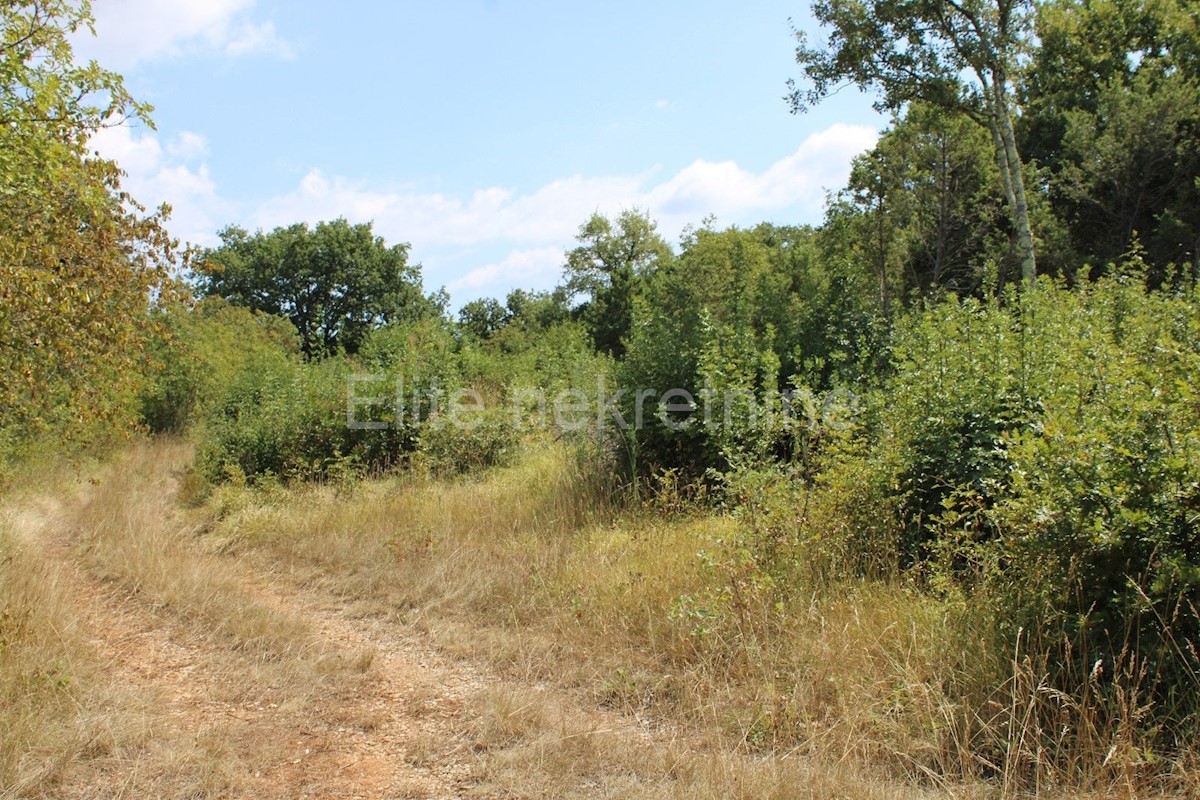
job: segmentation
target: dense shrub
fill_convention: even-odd
[[[1158,721],[1183,720],[1194,710],[1200,663],[1193,645],[1200,633],[1200,449],[1200,405],[1194,388],[1200,378],[1200,320],[1194,295],[1149,292],[1137,278],[1103,281],[1071,290],[1048,282],[1004,302],[944,301],[902,320],[895,334],[893,376],[880,392],[869,394],[856,433],[826,450],[802,519],[803,541],[818,548],[827,562],[871,571],[916,576],[927,588],[972,598],[996,610],[997,635],[1039,654],[1062,688],[1075,692],[1130,691],[1109,682],[1121,673],[1149,700]]]
[[[501,462],[510,444],[514,423],[503,429],[498,414],[487,414],[480,425],[464,413],[461,426],[451,423],[455,394],[462,387],[460,354],[447,326],[440,320],[426,319],[373,331],[365,341],[358,358],[333,357],[320,361],[301,362],[297,359],[260,358],[248,360],[212,406],[205,421],[199,458],[202,473],[210,480],[221,480],[231,472],[255,479],[268,475],[286,479],[321,479],[347,471],[386,470],[407,465],[420,448],[422,460],[438,471],[469,471]]]
[[[1113,670],[1121,658],[1133,659],[1145,670],[1159,714],[1193,711],[1200,683],[1200,657],[1193,646],[1200,636],[1200,470],[1200,399],[1195,388],[1200,380],[1200,320],[1194,296],[1144,292],[1138,280],[1106,280],[1075,292],[1043,291],[1029,299],[1028,320],[1036,335],[1031,382],[1043,407],[1034,426],[1016,431],[1006,439],[1012,486],[987,517],[997,533],[990,560],[1004,575],[994,586],[1014,614],[1013,625],[1031,621],[1065,631],[1075,639],[1081,658]]]
[[[418,439],[416,462],[420,467],[440,476],[473,473],[508,463],[514,453],[517,443],[517,429],[511,416],[502,409],[486,409],[468,410],[460,409],[457,413],[451,412],[439,415],[421,427]]]
[[[692,479],[727,470],[736,462],[774,463],[798,457],[796,427],[788,418],[789,396],[809,397],[865,380],[885,344],[884,329],[872,316],[857,281],[848,280],[837,265],[823,262],[812,230],[761,225],[754,229],[696,230],[685,237],[679,258],[656,271],[635,309],[634,326],[618,378],[628,393],[621,410],[629,421],[637,417],[637,391],[652,390],[656,401],[669,389],[686,389],[696,402],[691,412],[660,409],[651,401],[643,410],[643,424],[631,437],[634,473],[644,475],[671,468]],[[673,421],[662,425],[660,412]]]
[[[547,326],[531,329],[514,323],[503,327],[488,339],[482,341],[472,337],[461,345],[461,359],[464,383],[476,389],[493,402],[506,402],[521,391],[537,389],[549,396],[556,392],[571,388],[595,390],[598,380],[611,370],[611,358],[593,351],[588,331],[579,323],[574,321],[558,321]]]
[[[220,298],[210,298],[191,306],[182,303],[163,307],[155,313],[160,323],[148,347],[148,380],[139,397],[141,422],[153,433],[180,433],[203,417],[242,371],[273,365],[280,368],[299,353],[299,344],[294,328],[288,320],[230,305]]]
[[[220,480],[232,471],[253,478],[271,475],[286,479],[318,479],[345,468],[385,468],[395,463],[416,444],[412,429],[404,425],[387,425],[378,429],[349,426],[347,418],[348,387],[355,370],[352,364],[339,358],[319,362],[251,365],[235,379],[208,420],[198,462],[209,480]]]

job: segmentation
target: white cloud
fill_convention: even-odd
[[[506,187],[481,188],[468,195],[423,191],[411,185],[380,186],[311,169],[294,189],[252,208],[240,208],[221,197],[203,161],[209,147],[203,136],[187,131],[164,143],[151,133],[138,134],[124,126],[99,132],[92,143],[106,156],[116,159],[129,174],[124,183],[133,196],[150,207],[167,200],[175,208],[170,227],[176,237],[199,244],[214,244],[216,230],[231,222],[267,229],[300,221],[315,222],[343,216],[353,222],[373,221],[376,232],[391,242],[411,242],[415,260],[426,260],[429,285],[447,284],[457,301],[485,294],[500,294],[515,286],[550,285],[578,228],[594,211],[610,215],[635,206],[651,213],[668,239],[713,213],[721,224],[751,224],[764,219],[810,221],[819,219],[826,191],[845,184],[852,157],[871,146],[879,134],[870,127],[836,124],[807,138],[795,151],[756,173],[735,163],[698,160],[669,177],[654,169],[637,175],[588,177],[577,175],[553,181],[525,194]]]
[[[614,211],[637,200],[643,177],[611,177],[589,178],[575,176],[550,183],[529,194],[520,195],[509,189],[496,187],[481,189],[464,198],[441,193],[422,193],[403,188],[388,191],[372,189],[363,182],[328,176],[316,169],[304,176],[296,190],[268,201],[255,215],[254,223],[267,228],[299,220],[316,221],[342,215],[354,221],[375,220],[377,228],[391,239],[393,235],[415,243],[467,245],[486,241],[545,242],[568,238],[586,217],[597,209]]]
[[[293,49],[276,31],[272,21],[255,21],[251,16],[254,0],[101,0],[94,5],[96,35],[94,39],[84,31],[75,42],[76,51],[84,58],[94,58],[108,68],[124,71],[146,61],[204,52],[238,56],[250,54],[264,54],[284,58],[294,57]]]
[[[839,123],[808,137],[796,152],[776,162],[763,172],[755,174],[730,161],[715,163],[699,159],[670,179],[648,191],[643,204],[657,211],[664,220],[681,218],[694,221],[710,213],[724,220],[739,221],[749,214],[796,207],[806,217],[815,217],[822,207],[826,190],[840,187],[846,181],[852,157],[873,145],[879,134],[872,128]]]
[[[647,209],[659,222],[668,236],[712,213],[723,223],[749,223],[780,210],[809,220],[819,216],[827,189],[839,188],[847,178],[851,158],[873,144],[878,134],[872,127],[837,124],[806,139],[797,150],[757,174],[729,161],[716,163],[698,160],[664,181],[654,183],[655,170],[638,175],[601,177],[572,176],[552,182],[524,195],[502,186],[478,190],[468,197],[419,192],[410,187],[376,188],[364,182],[329,176],[319,170],[310,171],[295,190],[270,200],[256,211],[252,223],[267,228],[302,220],[313,222],[343,215],[354,222],[373,220],[378,231],[390,239],[412,241],[417,249],[429,245],[471,245],[486,242],[508,242],[527,246],[569,243],[580,224],[594,211],[611,214],[632,206]]]
[[[215,232],[229,222],[233,210],[231,204],[221,199],[205,163],[189,165],[206,152],[207,144],[203,136],[185,131],[163,145],[154,134],[137,132],[127,124],[100,130],[91,138],[90,146],[104,157],[115,160],[127,174],[121,185],[134,199],[151,210],[167,202],[172,208],[168,229],[182,241],[205,245],[216,243]]]
[[[168,146],[168,154],[182,161],[191,161],[202,157],[208,154],[208,143],[206,138],[201,134],[188,131],[184,131],[175,138]]]
[[[502,260],[470,271],[465,275],[449,283],[446,288],[458,299],[468,299],[485,295],[498,295],[515,286],[527,287],[551,282],[559,275],[563,262],[563,247],[542,247],[538,248],[512,251]]]
[[[285,59],[293,58],[295,54],[290,45],[277,34],[273,22],[268,21],[257,24],[246,22],[232,32],[223,47],[225,53],[232,56],[261,53],[273,55]]]

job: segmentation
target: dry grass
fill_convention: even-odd
[[[209,504],[216,537],[231,547],[254,549],[302,580],[319,582],[363,603],[363,611],[396,613],[419,621],[453,651],[486,659],[512,680],[574,687],[598,706],[689,730],[688,742],[704,741],[701,754],[675,747],[669,773],[691,764],[679,796],[895,796],[899,785],[958,796],[1151,796],[1199,790],[1200,777],[1183,763],[1164,782],[1160,765],[1138,764],[1135,730],[1098,729],[1087,703],[1051,693],[1037,667],[1020,653],[995,652],[979,611],[889,582],[848,581],[783,597],[734,572],[737,521],[716,514],[665,518],[648,513],[618,514],[564,449],[547,447],[481,480],[440,483],[403,479],[253,492],[242,487],[221,487]],[[625,745],[590,731],[555,744],[547,709],[536,702],[517,715],[497,711],[482,738],[502,742],[511,765],[504,781],[521,772],[541,776],[520,793],[532,796],[564,796],[581,791],[578,776],[593,774],[590,751],[622,764]],[[1056,751],[1045,747],[1056,735],[1036,727],[1051,717],[1073,732]],[[505,730],[530,714],[541,716],[524,727],[541,733],[508,742]],[[600,795],[628,796],[622,788],[601,786]],[[644,753],[628,762],[648,764]]]
[[[176,473],[188,460],[190,449],[185,443],[162,443],[139,445],[115,461],[96,481],[90,496],[69,518],[90,570],[104,581],[117,584],[151,609],[170,612],[195,624],[196,629],[235,648],[261,654],[265,659],[283,659],[311,648],[311,634],[303,618],[248,596],[246,584],[230,573],[230,565],[214,553],[205,551],[196,527],[177,506],[175,487]]]
[[[46,487],[59,488],[71,500],[81,491],[82,477],[96,467],[81,460],[63,464],[46,459],[27,459],[12,470],[0,501],[0,797],[42,796],[69,778],[82,762],[110,762],[146,746],[153,734],[147,706],[109,673],[105,663],[90,645],[87,624],[76,598],[76,570],[48,555],[41,535],[59,523],[62,501],[46,492]]]
[[[727,748],[721,740],[707,740],[692,733],[677,738],[660,731],[632,735],[617,715],[582,715],[552,692],[508,685],[490,689],[471,733],[474,748],[489,755],[479,775],[481,793],[505,791],[519,797],[554,798],[576,797],[665,798],[851,798],[890,799],[929,797],[938,794],[899,785],[856,764],[819,763],[793,755],[752,755]]]
[[[180,508],[173,491],[187,447],[161,443],[138,448],[89,480],[46,475],[59,507],[31,505],[29,493],[0,522],[0,795],[36,796],[85,777],[120,776],[140,793],[168,797],[255,795],[267,790],[257,777],[287,756],[280,730],[316,731],[324,723],[371,733],[391,723],[381,706],[354,702],[388,651],[326,647],[313,614],[289,607],[267,587],[245,579],[247,563],[342,597],[341,614],[401,618],[418,624],[451,652],[486,661],[499,674],[470,704],[468,729],[453,736],[419,730],[406,748],[406,762],[423,771],[469,756],[471,785],[479,796],[562,797],[1150,797],[1200,794],[1197,765],[1183,757],[1166,771],[1142,747],[1135,675],[1116,722],[1103,722],[1092,698],[1065,696],[1050,689],[1043,666],[1021,653],[994,650],[981,611],[889,582],[850,581],[782,594],[738,567],[739,521],[722,515],[619,511],[563,447],[534,449],[516,466],[457,483],[398,478],[288,489],[224,485],[199,508]],[[136,652],[120,654],[95,649],[86,602],[104,607]],[[441,718],[441,689],[411,685],[399,711],[415,720]],[[120,659],[179,679],[120,687],[113,667]],[[60,554],[27,534],[39,526],[67,535]],[[176,728],[162,714],[163,703],[192,720]],[[156,625],[172,634],[137,644]],[[230,731],[229,712],[251,720]],[[421,797],[423,780],[413,779],[410,794]]]
[[[86,796],[145,796],[168,797],[257,796],[265,792],[262,776],[287,759],[291,742],[276,731],[318,729],[321,704],[339,702],[352,714],[355,696],[370,677],[373,652],[339,652],[316,641],[305,620],[270,597],[253,597],[252,586],[236,577],[236,565],[208,550],[191,522],[175,507],[172,474],[188,459],[189,449],[178,443],[141,444],[106,468],[41,470],[41,480],[8,494],[0,521],[0,797],[29,797],[61,792],[73,796],[84,786]]]
[[[18,538],[10,515],[0,526],[0,796],[27,796],[54,785],[79,758],[100,756],[139,744],[147,733],[144,721],[110,683],[86,646],[66,591],[63,571],[35,556],[27,542]]]

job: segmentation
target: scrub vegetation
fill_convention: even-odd
[[[407,247],[345,220],[251,232],[229,226],[214,249],[185,250],[120,187],[120,170],[88,149],[89,135],[128,116],[150,119],[113,72],[73,62],[69,38],[90,20],[86,3],[36,0],[0,12],[0,796],[981,797],[1166,797],[1200,793],[1200,18],[1186,0],[871,0],[820,0],[813,9],[828,38],[798,41],[792,109],[806,112],[847,81],[875,93],[893,121],[830,200],[820,226],[693,227],[670,243],[641,209],[583,220],[557,289],[472,301],[451,314],[445,293],[427,291]]]

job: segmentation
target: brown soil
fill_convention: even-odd
[[[283,613],[300,616],[312,630],[309,652],[296,654],[318,668],[328,663],[330,673],[303,687],[285,685],[289,670],[206,634],[177,609],[157,608],[142,601],[135,589],[96,577],[89,569],[63,503],[40,496],[7,514],[17,537],[55,564],[66,585],[80,628],[107,678],[137,701],[151,731],[142,747],[78,764],[53,794],[63,797],[144,797],[147,791],[190,794],[162,774],[164,764],[183,764],[206,789],[198,793],[273,798],[453,798],[467,795],[478,765],[463,732],[471,703],[485,683],[468,664],[447,658],[412,630],[384,620],[352,618],[345,606],[315,590],[307,590],[250,568],[243,560],[222,559],[250,597]]]

